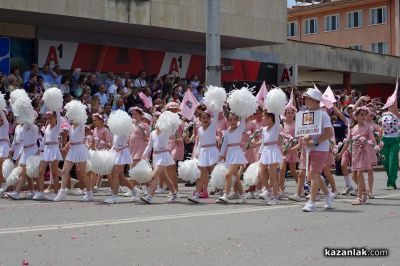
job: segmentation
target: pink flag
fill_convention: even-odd
[[[397,105],[397,100],[398,84],[398,78],[397,78],[395,90],[393,94],[387,99],[386,104],[381,108],[384,109],[385,109],[395,104]]]
[[[333,103],[336,103],[337,101],[332,90],[331,89],[329,85],[328,87],[325,91],[322,96],[323,98],[322,104],[328,108],[329,109],[331,109],[333,107]]]
[[[197,100],[190,89],[188,89],[185,93],[182,101],[180,107],[181,111],[180,114],[184,117],[189,120],[193,120],[192,119],[194,115],[195,111],[196,108],[199,104]]]
[[[263,81],[262,85],[256,96],[257,99],[259,104],[263,104],[266,97],[268,93],[267,87],[265,83],[265,81]]]
[[[139,95],[139,97],[143,103],[145,108],[150,108],[154,105],[152,105],[152,101],[142,92],[140,92]]]

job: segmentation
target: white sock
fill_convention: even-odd
[[[344,180],[347,188],[348,188],[352,187],[352,183],[350,178],[347,174],[347,176],[344,176]]]

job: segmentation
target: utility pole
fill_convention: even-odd
[[[221,58],[220,35],[220,0],[207,0],[207,18],[206,25],[207,23],[206,40],[206,85],[210,85],[219,86],[221,85],[221,64],[220,66]]]

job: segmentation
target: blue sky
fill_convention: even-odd
[[[289,7],[295,4],[295,0],[288,0],[287,2]]]

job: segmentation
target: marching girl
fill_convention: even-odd
[[[264,120],[266,124],[262,131],[260,152],[260,157],[259,176],[262,183],[263,181],[264,186],[268,187],[269,179],[272,188],[272,197],[271,199],[267,196],[264,198],[268,205],[275,205],[279,204],[278,195],[279,190],[278,177],[278,170],[279,166],[282,162],[282,156],[281,151],[278,146],[279,140],[280,124],[277,120],[280,118],[272,113],[265,111],[264,114]],[[269,171],[269,178],[268,178],[266,174],[267,170]]]
[[[363,107],[356,108],[355,112],[354,112],[356,120],[353,124],[350,129],[349,135],[349,139],[352,143],[352,165],[353,171],[355,171],[357,175],[358,187],[358,198],[351,203],[354,205],[361,205],[366,203],[367,199],[367,194],[365,182],[363,172],[372,169],[372,165],[367,150],[368,141],[375,142],[373,134],[372,129],[369,125],[365,123],[367,115],[369,111],[368,107],[363,106]],[[349,142],[347,142],[342,150],[338,155],[339,158],[343,153],[349,146]]]
[[[37,193],[33,198],[35,200],[42,200],[44,197],[44,177],[47,166],[51,166],[50,167],[51,174],[53,181],[54,192],[57,193],[59,189],[58,166],[59,161],[63,160],[59,147],[59,138],[61,127],[61,116],[59,111],[54,112],[48,111],[46,114],[47,125],[44,132],[44,136],[43,143],[44,147],[42,156],[39,168],[38,187],[39,191]]]
[[[285,195],[284,191],[285,187],[285,179],[287,164],[291,174],[297,183],[298,177],[296,170],[296,165],[299,161],[298,152],[295,150],[290,149],[285,151],[283,159],[283,163],[281,165],[279,179],[279,196],[284,196]],[[290,137],[295,138],[295,116],[297,109],[292,105],[288,105],[285,109],[284,115],[283,132]]]
[[[134,125],[132,133],[130,135],[129,148],[133,161],[132,167],[136,165],[140,161],[142,157],[148,141],[150,134],[150,128],[148,124],[142,122],[144,113],[143,114],[143,110],[137,107],[130,108],[130,113],[132,117]]]
[[[61,201],[65,199],[67,193],[66,189],[70,178],[70,171],[74,165],[77,172],[78,180],[83,180],[86,190],[85,195],[81,199],[81,201],[92,201],[94,198],[90,180],[86,176],[86,166],[87,162],[91,157],[88,151],[88,148],[85,144],[84,137],[85,139],[85,127],[84,123],[79,123],[75,121],[71,121],[72,125],[69,131],[69,141],[64,148],[68,152],[66,156],[62,171],[62,182],[61,187],[53,201]]]
[[[188,198],[188,200],[194,203],[199,203],[200,195],[201,192],[207,191],[208,182],[209,176],[218,161],[219,157],[219,152],[217,146],[216,133],[217,121],[217,117],[218,113],[214,113],[213,119],[211,116],[212,112],[208,111],[200,113],[200,119],[201,125],[198,130],[197,136],[198,140],[198,150],[199,148],[198,164],[201,174],[199,179],[196,182],[196,189],[193,196]]]
[[[183,134],[184,130],[184,123],[181,119],[181,122],[178,129],[174,135],[170,136],[168,144],[168,148],[171,152],[174,161],[183,161],[184,157],[184,144],[183,140],[184,138]],[[167,167],[168,175],[174,184],[176,190],[178,190],[178,184],[177,169],[176,164]],[[166,111],[170,111],[174,113],[176,113],[180,112],[180,109],[178,104],[174,102],[171,102],[166,105]],[[162,187],[161,182],[160,183],[160,187]]]
[[[226,181],[225,186],[224,194],[218,198],[217,202],[229,203],[229,196],[228,198],[232,185],[232,176],[239,177],[238,172],[241,165],[248,163],[241,147],[241,142],[242,134],[245,128],[245,118],[241,118],[238,126],[239,119],[237,115],[231,112],[228,116],[228,122],[230,127],[225,131],[222,145],[220,153],[220,160],[226,159],[224,160],[229,166],[228,171],[225,176]],[[246,203],[246,199],[240,178],[236,178],[235,183],[237,187],[239,194],[239,203]]]
[[[23,125],[19,123],[18,123],[16,127],[15,126],[14,138],[11,146],[12,158],[15,162],[19,161],[22,152],[23,146]]]
[[[111,148],[111,134],[109,130],[105,125],[104,115],[97,113],[96,113],[92,115],[93,124],[95,128],[93,130],[93,140],[90,146],[89,147],[94,150],[107,150]],[[91,175],[91,182],[93,189],[94,192],[98,192],[98,190],[101,186],[103,176],[93,173]],[[111,176],[108,176],[108,178],[111,182]]]
[[[368,114],[366,118],[366,124],[373,128],[372,129],[374,133],[375,140],[379,143],[382,135],[382,133],[381,128],[372,120],[376,117],[376,113],[373,108],[370,107]],[[373,199],[374,197],[373,193],[374,173],[372,168],[368,171],[368,198]],[[378,163],[377,152],[371,145],[367,145],[367,149],[372,167],[373,167],[377,165]]]
[[[4,160],[8,158],[9,154],[10,147],[9,144],[9,123],[7,119],[5,114],[5,110],[0,110],[0,118],[1,116],[0,125],[0,169],[2,169],[2,167]],[[5,188],[5,180],[2,171],[0,171],[0,181],[1,189],[5,191],[8,188]]]
[[[178,197],[178,193],[173,183],[168,174],[167,167],[175,164],[171,154],[168,148],[169,136],[167,133],[163,132],[157,127],[154,131],[151,132],[149,141],[144,152],[142,159],[148,159],[150,155],[151,151],[153,151],[153,156],[152,160],[154,168],[151,181],[150,188],[147,195],[139,198],[144,202],[148,204],[153,204],[153,196],[157,187],[158,179],[162,175],[169,189],[173,193],[167,201],[168,203],[172,203],[177,201]]]
[[[131,165],[133,162],[129,149],[128,144],[129,139],[129,135],[113,135],[113,145],[112,150],[116,152],[116,155],[114,167],[112,171],[112,181],[111,185],[112,193],[111,197],[106,198],[104,202],[110,204],[117,203],[118,199],[117,195],[119,190],[119,186],[120,184],[128,187],[132,192],[132,200],[136,200],[137,196],[135,189],[131,182],[124,176],[124,169],[125,165]]]
[[[23,131],[23,148],[21,156],[19,161],[19,165],[21,169],[18,182],[13,192],[6,194],[11,198],[16,200],[20,199],[20,192],[25,183],[27,177],[26,170],[26,165],[29,157],[37,154],[38,150],[37,141],[39,132],[38,127],[34,124],[24,123],[22,131]],[[34,196],[38,196],[32,193],[27,195],[29,196],[24,198],[30,199]],[[30,186],[33,191],[33,181]]]

